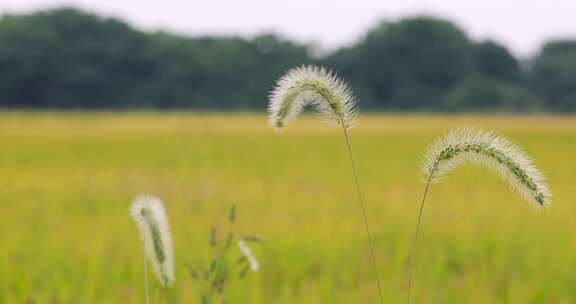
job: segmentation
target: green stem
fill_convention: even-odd
[[[343,123],[343,119],[341,119],[341,123],[344,135],[348,153],[351,162],[353,174],[357,191],[358,198],[362,213],[365,229],[368,237],[368,241],[370,249],[372,263],[374,268],[374,270],[380,302],[380,303],[384,304],[384,299],[381,284],[376,258],[372,234],[369,226],[366,209],[358,175],[357,170],[356,164],[353,155],[349,135],[346,125]]]
[[[149,304],[149,295],[148,276],[148,266],[146,256],[146,251],[143,256],[144,258],[144,273],[145,299],[145,304]],[[146,242],[146,240],[143,241]],[[145,246],[146,248],[146,243]]]
[[[410,303],[411,291],[413,275],[413,266],[415,258],[417,242],[419,235],[420,228],[422,220],[423,212],[425,202],[434,173],[436,169],[435,165],[427,180],[424,193],[422,199],[419,211],[416,229],[413,241],[409,259],[408,272],[409,270],[407,297],[406,303]]]

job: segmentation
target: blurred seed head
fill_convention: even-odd
[[[136,223],[143,241],[145,255],[152,265],[155,273],[158,279],[163,286],[170,286],[174,280],[173,261],[172,242],[167,219],[161,200],[155,197],[149,196],[140,196],[133,202],[130,212],[132,217]]]
[[[235,222],[237,215],[236,205],[233,205],[230,211],[229,217],[229,221],[231,222]]]
[[[254,256],[251,249],[246,243],[243,238],[238,241],[238,247],[240,251],[246,259],[247,260],[251,270],[254,272],[257,272],[259,268],[259,264],[255,257]]]

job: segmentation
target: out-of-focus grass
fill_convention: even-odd
[[[165,201],[175,243],[176,281],[174,288],[165,291],[152,281],[153,303],[195,303],[198,299],[198,285],[188,275],[183,263],[206,264],[209,251],[207,234],[213,224],[224,230],[228,208],[235,203],[239,211],[238,233],[259,234],[266,241],[255,251],[262,264],[261,271],[229,287],[228,303],[373,303],[377,301],[365,237],[340,130],[319,122],[316,117],[307,117],[292,124],[282,135],[267,128],[265,115],[247,114],[163,114],[3,113],[0,118],[0,303],[142,303],[142,252],[136,228],[128,215],[129,202],[140,193],[156,194]],[[385,295],[389,303],[402,303],[406,285],[405,268],[422,187],[416,166],[427,144],[450,128],[467,125],[496,129],[520,144],[546,174],[554,195],[551,210],[537,211],[508,189],[506,184],[481,168],[463,167],[432,188],[426,209],[415,273],[414,300],[420,303],[576,303],[576,195],[576,119],[569,117],[363,115],[352,135],[375,241]]]

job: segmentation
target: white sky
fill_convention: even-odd
[[[303,42],[314,42],[327,51],[352,42],[380,20],[420,14],[427,14],[447,18],[455,22],[474,39],[490,38],[505,44],[516,54],[526,56],[535,53],[543,41],[552,38],[571,37],[576,38],[576,0],[368,0],[183,0],[0,0],[0,14],[22,12],[62,5],[72,5],[121,18],[141,29],[150,30],[164,29],[188,35],[211,34],[239,34],[247,36],[272,31]]]

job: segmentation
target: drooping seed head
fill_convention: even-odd
[[[248,246],[243,238],[241,238],[238,242],[238,247],[240,251],[247,260],[251,269],[253,272],[257,272],[259,268],[259,264],[255,257],[254,256],[250,247]]]
[[[323,116],[329,120],[350,128],[357,116],[356,100],[351,91],[345,82],[336,77],[334,73],[321,67],[311,66],[301,66],[290,70],[278,81],[276,87],[270,94],[268,110],[269,110],[269,117],[271,126],[278,130],[284,128],[290,121],[295,119],[302,111],[306,105],[311,105]]]
[[[144,250],[146,258],[150,261],[153,266],[154,271],[158,279],[163,286],[170,286],[174,280],[173,261],[172,242],[166,215],[161,201],[157,198],[149,196],[140,196],[133,202],[130,212],[132,217],[137,225],[144,244]]]
[[[472,128],[461,128],[452,131],[440,138],[428,148],[422,168],[425,175],[432,180],[437,179],[466,162],[482,165],[498,173],[523,197],[537,206],[542,207],[548,206],[550,202],[550,194],[542,173],[536,167],[533,161],[517,146],[507,139],[493,132]]]

